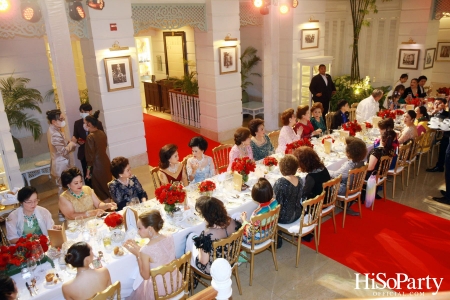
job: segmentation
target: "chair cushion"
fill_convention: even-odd
[[[321,216],[322,215],[323,215],[327,213],[332,210],[335,206],[336,205],[333,205],[329,206],[322,210]]]
[[[300,221],[298,220],[289,224],[278,224],[278,226],[279,226],[291,233],[299,233],[300,223]],[[308,226],[303,226],[301,235],[302,234],[306,232],[309,232],[317,226],[317,224],[315,224]],[[308,217],[310,216],[306,215],[304,219],[304,222],[308,223]]]
[[[340,201],[344,200],[347,200],[354,197],[358,196],[358,195],[362,193],[360,192],[356,192],[358,193],[351,194],[346,198],[345,196],[337,195],[337,199],[342,200]]]
[[[402,166],[401,166],[397,168],[397,172],[394,171],[396,170],[390,170],[388,171],[388,175],[392,175],[401,173],[403,171],[404,167]]]
[[[272,239],[269,239],[264,242],[259,244],[255,244],[254,250],[258,250],[262,248],[268,247],[268,246],[272,241]],[[246,243],[242,242],[242,246],[240,246],[249,250],[251,249],[251,244]]]

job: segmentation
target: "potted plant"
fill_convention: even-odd
[[[256,66],[261,59],[261,58],[256,55],[257,51],[254,47],[250,46],[245,49],[240,58],[241,64],[241,78],[242,98],[242,102],[245,103],[249,101],[249,97],[246,91],[247,87],[254,84],[249,80],[250,76],[256,76],[261,77],[261,73],[251,73],[252,68]]]
[[[38,90],[33,88],[27,88],[26,85],[31,79],[20,77],[15,78],[12,75],[7,78],[0,80],[0,89],[3,99],[6,113],[10,126],[19,129],[19,130],[23,128],[30,131],[35,141],[39,139],[42,133],[42,128],[38,119],[32,117],[25,112],[25,110],[35,110],[42,114],[42,112],[38,104],[43,103],[43,98]],[[23,158],[23,153],[22,148],[18,139],[13,136],[13,141],[18,158]]]
[[[192,71],[188,74],[184,75],[181,79],[177,78],[169,78],[175,81],[173,85],[174,89],[179,89],[183,92],[189,95],[197,96],[198,94],[199,87],[197,77],[196,79],[197,72]]]

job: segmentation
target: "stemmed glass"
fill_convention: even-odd
[[[40,243],[33,245],[31,249],[31,256],[36,262],[39,266],[39,262],[44,258],[45,254],[41,245],[39,244]],[[41,273],[46,271],[41,268],[39,272]]]
[[[37,265],[36,260],[32,257],[30,257],[27,261],[27,267],[30,272],[32,279],[33,279],[34,277],[36,280],[40,278],[36,277],[35,277],[34,272],[37,267]]]

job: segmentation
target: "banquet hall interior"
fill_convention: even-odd
[[[133,173],[139,180],[149,199],[155,198],[156,183],[151,170],[159,164],[159,150],[168,143],[177,144],[180,161],[192,153],[188,143],[194,136],[204,136],[210,144],[205,154],[212,157],[215,146],[235,143],[234,134],[239,127],[247,127],[254,118],[263,119],[266,133],[279,131],[283,126],[280,116],[288,109],[314,104],[309,85],[323,63],[336,86],[336,97],[331,98],[330,112],[335,112],[339,99],[349,100],[351,122],[358,103],[377,89],[389,92],[405,72],[409,78],[404,85],[409,88],[411,79],[426,76],[424,104],[430,109],[435,98],[450,98],[450,0],[105,0],[0,0],[0,102],[0,216],[11,212],[7,194],[29,184],[37,189],[41,206],[49,210],[55,224],[62,224],[58,204],[60,190],[50,171],[47,111],[60,109],[67,125],[61,129],[68,142],[74,134],[74,122],[80,119],[80,104],[89,103],[100,116],[108,142],[107,154],[110,160],[120,156],[127,157]],[[404,296],[435,299],[450,299],[450,204],[434,201],[446,187],[444,167],[436,169],[441,149],[434,141],[429,151],[408,168],[408,185],[400,175],[394,187],[390,176],[385,189],[386,199],[375,199],[374,209],[362,205],[360,217],[347,215],[344,228],[341,209],[336,208],[336,228],[329,216],[323,219],[318,253],[314,241],[301,241],[299,266],[295,267],[297,248],[285,242],[276,252],[278,271],[274,266],[271,251],[255,255],[253,281],[250,286],[250,263],[239,260],[240,294],[235,275],[231,275],[232,299],[373,299]],[[422,289],[397,285],[373,288],[372,283],[361,282],[363,275],[372,273],[407,274],[411,279],[430,277],[443,279],[439,293],[434,286]],[[14,106],[6,96],[5,82],[9,78],[25,78],[26,87],[35,89],[41,96],[34,109],[29,106]],[[358,33],[359,40],[354,41],[355,24],[351,21],[357,6],[370,2],[367,14],[357,15],[364,21]],[[24,285],[19,287],[20,299],[46,299],[47,288],[30,298]],[[69,154],[70,165],[83,169],[76,150]],[[11,119],[12,114],[21,112],[28,121]],[[322,157],[324,162],[343,164],[346,158],[339,161]],[[193,297],[204,288],[200,283],[195,289]],[[1,219],[2,234],[5,230],[5,218]],[[121,290],[126,298],[132,292]]]

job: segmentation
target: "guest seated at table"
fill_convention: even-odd
[[[315,151],[311,148],[306,146],[302,146],[294,151],[294,155],[297,159],[299,163],[299,167],[300,171],[308,173],[305,178],[302,199],[310,199],[315,197],[321,194],[323,190],[322,184],[330,180],[331,178],[329,173],[327,169],[322,162],[320,158]]]
[[[97,269],[91,269],[90,266],[94,259],[94,254],[91,246],[85,242],[77,242],[69,248],[65,257],[65,262],[78,270],[77,271],[76,277],[63,283],[62,290],[65,299],[72,300],[80,300],[91,299],[99,292],[101,292],[111,285],[111,279],[109,271],[106,267],[104,267]]]
[[[374,89],[371,95],[360,102],[359,103],[356,110],[356,119],[359,123],[368,122],[372,123],[372,117],[376,116],[379,110],[379,101],[383,96],[383,91],[379,89]]]
[[[395,95],[396,101],[396,105],[399,106],[401,105],[400,99],[403,97],[405,89],[405,86],[401,84],[398,84],[394,89],[389,92],[383,104],[383,107],[387,109],[391,109],[390,107],[391,101]]]
[[[215,250],[212,246],[213,242],[226,238],[241,228],[241,224],[228,216],[226,209],[222,201],[213,197],[203,196],[197,199],[195,207],[196,211],[206,220],[206,229],[198,236],[194,233],[189,234],[186,241],[186,252],[191,251],[192,255],[191,262],[191,266],[196,268],[205,274],[210,275],[210,270],[213,260],[213,254]],[[220,255],[217,256],[219,259]]]
[[[253,200],[259,203],[258,207],[254,210],[251,217],[262,214],[266,213],[275,209],[278,205],[278,201],[273,198],[274,192],[270,183],[267,179],[263,178],[259,178],[257,183],[253,186],[251,194]],[[247,218],[247,214],[244,210],[241,214],[242,223],[245,227],[243,235],[243,240],[245,243],[249,243],[249,240],[252,236],[250,220]],[[264,237],[265,232],[258,232],[253,239],[257,240],[261,238],[261,233]],[[259,226],[259,224],[254,224],[255,227]]]
[[[111,165],[111,172],[115,179],[108,183],[108,187],[113,201],[117,204],[117,210],[121,210],[134,198],[138,198],[140,202],[144,202],[148,199],[147,193],[143,189],[141,184],[136,176],[132,175],[131,170],[128,159],[124,157],[117,157],[112,160]]]
[[[256,118],[250,121],[248,127],[252,136],[250,144],[252,151],[255,162],[256,161],[260,160],[274,153],[274,148],[268,136],[265,132],[264,125],[264,120]]]
[[[244,127],[239,127],[234,134],[234,138],[235,144],[231,149],[229,155],[229,163],[227,171],[231,171],[231,166],[236,158],[249,157],[250,159],[254,159],[252,149],[250,145],[251,141],[251,133],[249,129]]]
[[[0,299],[5,300],[14,300],[18,299],[18,290],[15,282],[12,278],[7,275],[0,275]]]
[[[66,170],[61,173],[61,180],[63,188],[67,188],[67,190],[62,193],[59,198],[59,208],[66,218],[66,219],[73,220],[78,216],[85,217],[91,217],[105,212],[103,210],[111,209],[113,210],[118,209],[116,203],[105,203],[98,199],[94,191],[89,186],[83,186],[83,183],[81,171],[77,167],[73,167]]]
[[[342,178],[338,194],[344,196],[346,195],[347,186],[349,171],[364,166],[364,160],[367,154],[367,150],[365,142],[358,138],[352,137],[346,137],[346,153],[348,160],[336,171],[329,171],[331,177],[334,178],[342,174]],[[347,208],[347,214],[355,216],[359,216],[359,213],[352,210],[351,211],[350,207],[354,201],[348,203]]]
[[[17,195],[17,199],[20,204],[19,208],[16,209],[10,213],[7,219],[6,224],[7,239],[14,245],[20,237],[24,237],[28,234],[48,235],[47,229],[61,229],[61,225],[55,225],[50,212],[45,208],[37,205],[39,202],[37,190],[31,186],[27,186],[18,191]]]
[[[207,142],[202,136],[198,136],[192,138],[189,143],[189,147],[191,148],[193,156],[188,159],[187,164],[187,172],[188,178],[190,182],[197,183],[209,178],[216,174],[215,170],[215,166],[212,158],[204,154],[208,146]]]
[[[323,106],[321,102],[316,102],[312,105],[311,109],[311,113],[312,117],[310,119],[311,124],[313,125],[315,131],[316,130],[321,129],[322,134],[323,132],[324,134],[327,130],[326,124],[322,116],[323,110]]]
[[[374,140],[374,148],[378,148],[381,144],[381,140],[382,136],[386,130],[394,130],[394,123],[393,119],[389,118],[385,118],[387,119],[383,119],[378,122],[378,126],[380,133],[380,137]],[[398,148],[399,148],[399,143],[397,138],[395,138],[394,142],[393,140],[392,146],[394,150],[394,154],[390,167],[390,169],[394,169],[396,165]]]
[[[174,144],[168,144],[160,149],[159,154],[160,161],[159,164],[159,170],[158,175],[162,185],[169,183],[177,182],[181,182],[184,186],[188,185],[187,173],[182,163],[179,162],[178,147]]]
[[[294,127],[294,131],[296,132],[300,132],[301,134],[301,138],[310,138],[313,136],[318,136],[322,131],[320,128],[316,130],[314,130],[314,128],[310,120],[311,116],[310,112],[309,107],[308,105],[299,105],[297,109],[296,116],[298,120],[298,121]],[[301,127],[303,129],[298,129]]]
[[[429,130],[428,125],[428,123],[430,120],[427,110],[425,106],[419,106],[415,108],[416,118],[414,122],[414,124],[417,128],[417,132],[419,136]]]
[[[294,124],[295,125],[296,121],[296,117],[294,113],[294,109],[291,108],[284,111],[281,116],[281,120],[284,126],[281,128],[278,140],[278,146],[276,150],[277,153],[283,153],[284,155],[286,149],[286,145],[291,143],[300,139],[303,128],[304,127],[300,127],[296,133],[293,129]]]
[[[384,102],[383,101],[383,106],[386,110],[387,109],[389,108],[387,98],[393,95],[394,91],[396,91],[398,86],[402,86],[403,87],[402,91],[402,95],[405,89],[404,84],[408,79],[408,75],[405,73],[406,74],[402,74],[399,79],[393,86],[393,87],[388,93]]]
[[[337,105],[337,111],[333,114],[332,123],[330,128],[333,129],[337,129],[341,126],[349,121],[350,121],[348,112],[349,110],[349,105],[347,100],[340,100]]]
[[[137,261],[139,268],[139,273],[143,280],[138,287],[127,299],[154,299],[153,279],[150,275],[150,270],[167,264],[176,259],[175,254],[175,247],[174,240],[172,235],[166,236],[159,233],[163,226],[164,222],[159,211],[154,210],[140,214],[137,222],[138,232],[141,238],[148,238],[149,242],[145,246],[141,247],[133,240],[129,240],[125,242],[124,247],[131,253],[136,256]],[[157,276],[156,280],[158,289],[158,293],[161,297],[165,295],[164,283],[161,277]],[[176,281],[176,277],[181,275],[178,270],[173,270],[172,276],[168,273],[165,274],[166,282],[171,282],[171,277],[173,281]],[[169,294],[172,292],[170,283],[167,286]]]
[[[395,91],[394,92],[391,97],[390,95],[388,98],[388,109],[391,110],[395,110],[400,108],[400,104],[399,102],[401,95],[399,92]]]
[[[417,78],[413,78],[410,83],[410,87],[406,88],[403,94],[403,98],[399,100],[399,103],[404,104],[406,104],[408,100],[410,100],[414,98],[419,98],[419,91],[420,93],[418,86],[418,80]]]
[[[436,98],[434,102],[434,108],[431,114],[432,117],[436,117],[440,119],[444,119],[449,117],[449,112],[445,110],[445,107],[447,103],[447,100],[444,98]]]
[[[414,125],[415,117],[416,119],[416,114],[414,110],[408,110],[404,116],[404,122],[405,126],[401,132],[398,138],[399,145],[400,144],[404,144],[412,140],[418,136],[418,132],[416,126]]]
[[[381,141],[381,146],[373,149],[369,153],[367,158],[368,166],[366,176],[366,180],[371,176],[373,172],[378,170],[381,156],[389,156],[394,157],[395,153],[394,145],[396,137],[396,132],[392,130],[388,129],[382,134]]]

